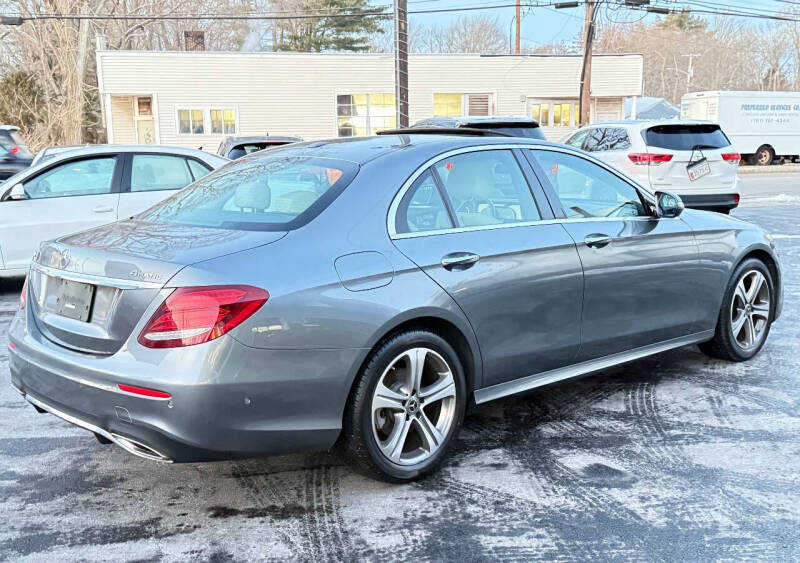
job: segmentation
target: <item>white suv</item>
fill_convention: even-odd
[[[713,122],[680,120],[660,121],[644,121],[630,120],[587,125],[579,129],[564,141],[568,145],[582,149],[617,168],[653,191],[659,190],[677,193],[688,207],[708,209],[727,213],[739,204],[738,179],[738,168],[740,157],[719,125]]]

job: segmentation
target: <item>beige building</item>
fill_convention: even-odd
[[[336,54],[200,52],[142,52],[102,50],[97,53],[99,86],[109,143],[154,143],[216,150],[221,139],[228,135],[297,135],[307,140],[352,135],[366,135],[395,126],[394,65],[392,56],[383,54]],[[489,115],[528,115],[539,119],[548,138],[558,140],[577,125],[581,57],[575,56],[524,55],[520,56],[439,55],[411,55],[409,62],[410,122],[434,116]],[[592,69],[592,121],[623,118],[623,97],[642,95],[643,59],[641,55],[594,55]]]

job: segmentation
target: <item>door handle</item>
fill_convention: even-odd
[[[110,206],[107,206],[99,205],[95,207],[91,210],[95,213],[109,213],[114,212],[114,208]]]
[[[598,233],[594,233],[586,236],[583,242],[588,246],[592,248],[601,248],[606,246],[612,242],[612,237],[607,235]]]
[[[480,256],[476,254],[468,252],[456,252],[445,255],[441,260],[441,266],[448,270],[455,269],[465,269],[475,264],[480,260]]]

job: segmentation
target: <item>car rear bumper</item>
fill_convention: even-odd
[[[739,206],[739,193],[701,194],[682,194],[678,193],[686,207],[701,209],[733,209]]]
[[[349,391],[351,367],[363,357],[363,350],[266,350],[249,348],[226,336],[208,344],[213,356],[224,358],[224,362],[209,361],[209,354],[187,354],[186,367],[182,373],[166,360],[159,365],[136,360],[133,353],[120,351],[118,358],[91,356],[61,349],[32,330],[28,332],[22,315],[17,315],[9,332],[9,362],[12,385],[33,405],[119,445],[130,453],[153,460],[179,462],[209,461],[279,454],[305,450],[321,450],[331,448],[340,433],[343,408]],[[117,387],[118,383],[165,391],[172,396],[168,399],[155,399],[123,392]],[[195,361],[204,356],[205,364]]]

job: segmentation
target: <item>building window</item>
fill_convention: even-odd
[[[211,109],[210,112],[211,130],[212,134],[237,134],[236,121],[236,109]]]
[[[484,116],[492,115],[492,98],[491,94],[470,94],[448,93],[434,93],[434,117]]]
[[[337,95],[336,99],[337,105],[337,122],[338,136],[344,137],[349,136],[362,136],[371,135],[383,129],[391,129],[396,127],[395,102],[395,94],[374,93],[372,94],[351,94]]]
[[[580,107],[578,103],[556,101],[558,102],[536,102],[529,105],[531,117],[539,122],[540,126],[568,127],[580,125]]]
[[[204,110],[200,109],[178,109],[178,129],[180,134],[191,134],[200,135],[205,134]]]
[[[433,113],[434,117],[456,117],[464,115],[463,111],[462,94],[442,93],[434,93],[434,109]]]

